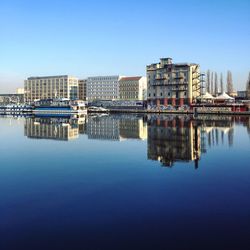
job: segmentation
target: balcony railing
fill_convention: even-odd
[[[155,80],[165,80],[166,78],[167,77],[160,76],[156,76]]]
[[[188,89],[188,87],[186,86],[182,86],[178,87],[172,87],[172,90],[175,91],[187,91]]]
[[[165,81],[163,80],[159,81],[161,80],[156,80],[158,81],[155,81],[149,85],[156,86],[188,86],[188,82],[180,81],[171,81],[169,82],[165,80]]]

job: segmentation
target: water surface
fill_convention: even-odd
[[[73,117],[56,118],[36,117],[0,117],[0,244],[0,249],[237,249],[249,249],[250,219],[250,117],[200,117],[156,115],[94,115],[79,118]]]

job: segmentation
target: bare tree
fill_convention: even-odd
[[[227,91],[228,93],[232,93],[233,92],[233,88],[232,75],[231,71],[228,71],[227,74]]]
[[[211,81],[210,86],[211,92],[209,93],[214,94],[214,84],[213,80],[214,78],[213,77],[214,75],[212,71],[211,76]]]
[[[250,71],[249,74],[246,86],[247,98],[249,98],[250,100]]]
[[[210,70],[207,71],[206,84],[206,90],[209,94],[211,90],[210,85]]]
[[[217,97],[218,94],[218,76],[216,71],[215,73],[215,77],[214,88],[214,92]]]
[[[220,79],[220,92],[223,93],[224,91],[224,86],[223,79],[223,75],[221,72]]]

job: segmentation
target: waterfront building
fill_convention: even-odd
[[[185,104],[189,105],[194,102],[196,102],[196,98],[201,96],[200,68],[199,64],[189,63],[183,63],[173,64],[171,58],[161,58],[160,63],[152,64],[147,66],[148,96],[148,105],[164,105],[181,106]]]
[[[79,80],[78,83],[78,92],[79,90],[78,97],[79,99],[85,101],[87,100],[87,79],[83,79],[85,80]]]
[[[119,81],[120,77],[118,76],[98,76],[94,77],[88,77],[87,82],[87,100],[91,102],[91,101],[100,100],[117,100],[119,97]]]
[[[73,100],[78,99],[78,78],[67,75],[61,75],[60,76],[56,76],[34,77],[30,77],[24,82],[25,96],[25,101],[28,102],[32,102],[35,100],[40,99],[63,98],[65,98]]]
[[[138,100],[143,101],[141,100],[146,100],[146,98],[147,82],[146,77],[138,76],[134,77],[122,77],[119,81],[119,88],[120,100]]]
[[[72,140],[78,138],[79,134],[79,126],[75,121],[68,118],[26,118],[25,121],[25,136],[32,139],[41,139],[60,140],[65,141]]]

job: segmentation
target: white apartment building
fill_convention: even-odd
[[[147,96],[146,91],[147,93],[147,82],[146,77],[137,76],[135,77],[122,77],[119,81],[119,92],[120,100],[138,100],[143,101],[141,100],[146,100]]]
[[[118,76],[97,76],[95,77],[88,77],[87,80],[87,99],[88,101],[101,100],[115,100],[119,99],[119,81],[120,77]]]
[[[28,102],[32,102],[35,100],[40,99],[61,98],[65,98],[73,100],[78,99],[78,78],[67,75],[61,75],[59,76],[54,76],[34,77],[30,77],[26,80],[24,82],[25,101]]]

